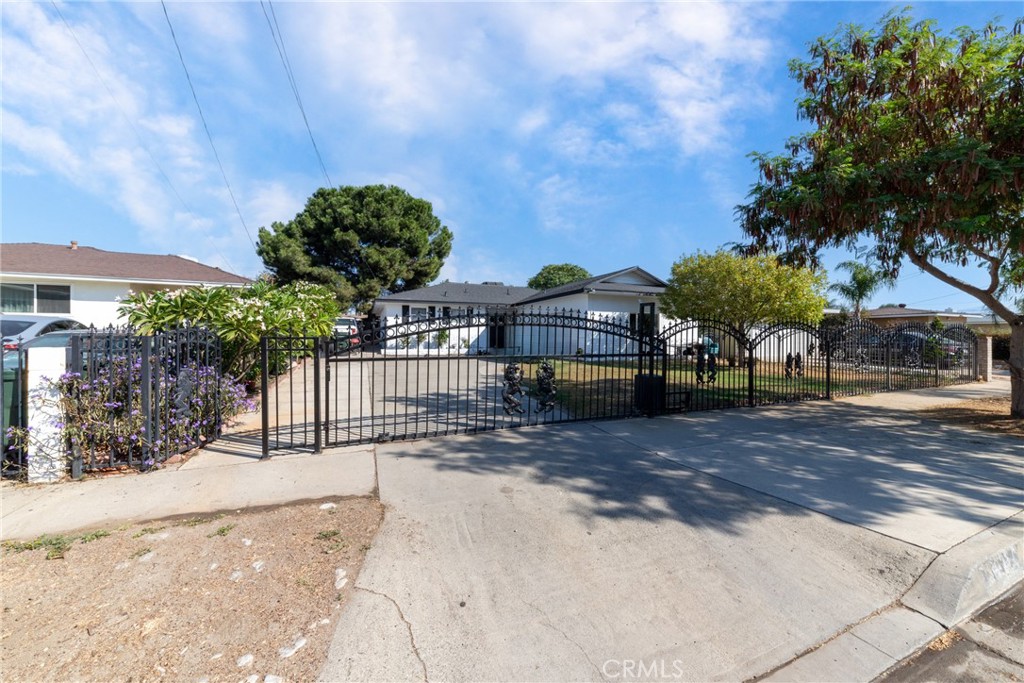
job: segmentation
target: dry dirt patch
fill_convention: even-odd
[[[197,680],[221,681],[260,680],[270,675],[291,681],[311,681],[319,673],[338,619],[370,543],[382,519],[382,506],[373,498],[349,498],[174,521],[150,522],[72,536],[43,538],[36,550],[5,543],[2,559],[2,631],[0,635],[0,670],[5,681],[70,680],[109,681]]]
[[[1006,396],[975,399],[940,406],[919,411],[924,417],[950,424],[1024,438],[1024,420],[1010,416],[1010,398]]]

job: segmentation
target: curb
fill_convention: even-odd
[[[1018,514],[969,539],[938,556],[904,596],[901,602],[906,606],[931,618],[948,629],[956,625],[1008,591],[1024,579],[1024,512]]]
[[[902,598],[901,603],[856,625],[813,650],[758,680],[822,682],[826,681],[873,680],[918,651],[944,632],[975,614],[1005,594],[1024,579],[1024,511],[974,536],[936,557]]]

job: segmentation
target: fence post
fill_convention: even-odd
[[[66,365],[68,372],[81,374],[83,370],[82,339],[80,335],[72,335],[70,339],[70,347],[68,354]],[[71,447],[72,451],[71,466],[71,475],[73,479],[77,480],[82,478],[84,465],[82,451],[82,444],[73,444]]]
[[[143,449],[150,447],[156,437],[153,421],[152,398],[153,381],[152,364],[152,336],[141,336],[140,379],[142,420],[145,434],[142,440]],[[143,461],[147,460],[144,453]],[[129,465],[131,461],[129,456]]]
[[[755,365],[754,350],[747,341],[744,345],[746,349],[748,361],[748,406],[753,407],[755,404]]]
[[[892,339],[888,334],[885,338],[885,353],[886,383],[886,391],[893,391],[892,380]]]
[[[261,458],[269,458],[269,404],[268,399],[269,385],[268,381],[269,365],[269,349],[268,338],[264,336],[260,340],[261,368],[260,366],[261,382]]]
[[[324,378],[325,384],[323,390],[324,403],[323,406],[323,441],[330,444],[329,436],[330,410],[331,374],[331,365],[329,360],[336,349],[335,343],[332,343],[332,338],[325,336],[323,346]]]
[[[829,335],[823,329],[822,339],[822,343],[825,353],[825,388],[826,400],[832,400],[832,350],[831,341]]]
[[[313,379],[314,385],[314,453],[318,454],[322,452],[321,418],[321,385],[320,374],[322,357],[321,354],[321,338],[317,337],[314,341],[313,354],[314,375]]]

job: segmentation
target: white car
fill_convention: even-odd
[[[0,334],[5,351],[15,349],[20,342],[26,342],[38,336],[52,332],[79,329],[87,329],[87,326],[71,318],[55,316],[13,313],[1,313],[0,318]]]

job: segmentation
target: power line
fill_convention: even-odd
[[[147,154],[177,199],[196,225],[200,225],[199,220],[180,194],[168,175],[143,140],[140,132],[130,117],[126,113],[124,108],[95,64],[74,30],[54,1],[51,0],[51,4],[92,69],[125,120],[133,131],[140,146]],[[220,250],[215,248],[218,254],[233,272],[237,272],[235,268],[230,261]]]
[[[256,246],[245,222],[216,148],[206,120],[202,110],[179,44],[168,14],[165,2],[161,0],[161,5],[174,43],[195,103],[205,131],[230,197],[243,228],[255,251]]]
[[[328,183],[329,188],[334,186],[330,178],[320,152],[314,138],[299,92],[285,47],[283,35],[280,29],[272,2],[266,0],[271,12],[268,14],[266,5],[260,0],[261,6],[291,88],[323,174]]]

